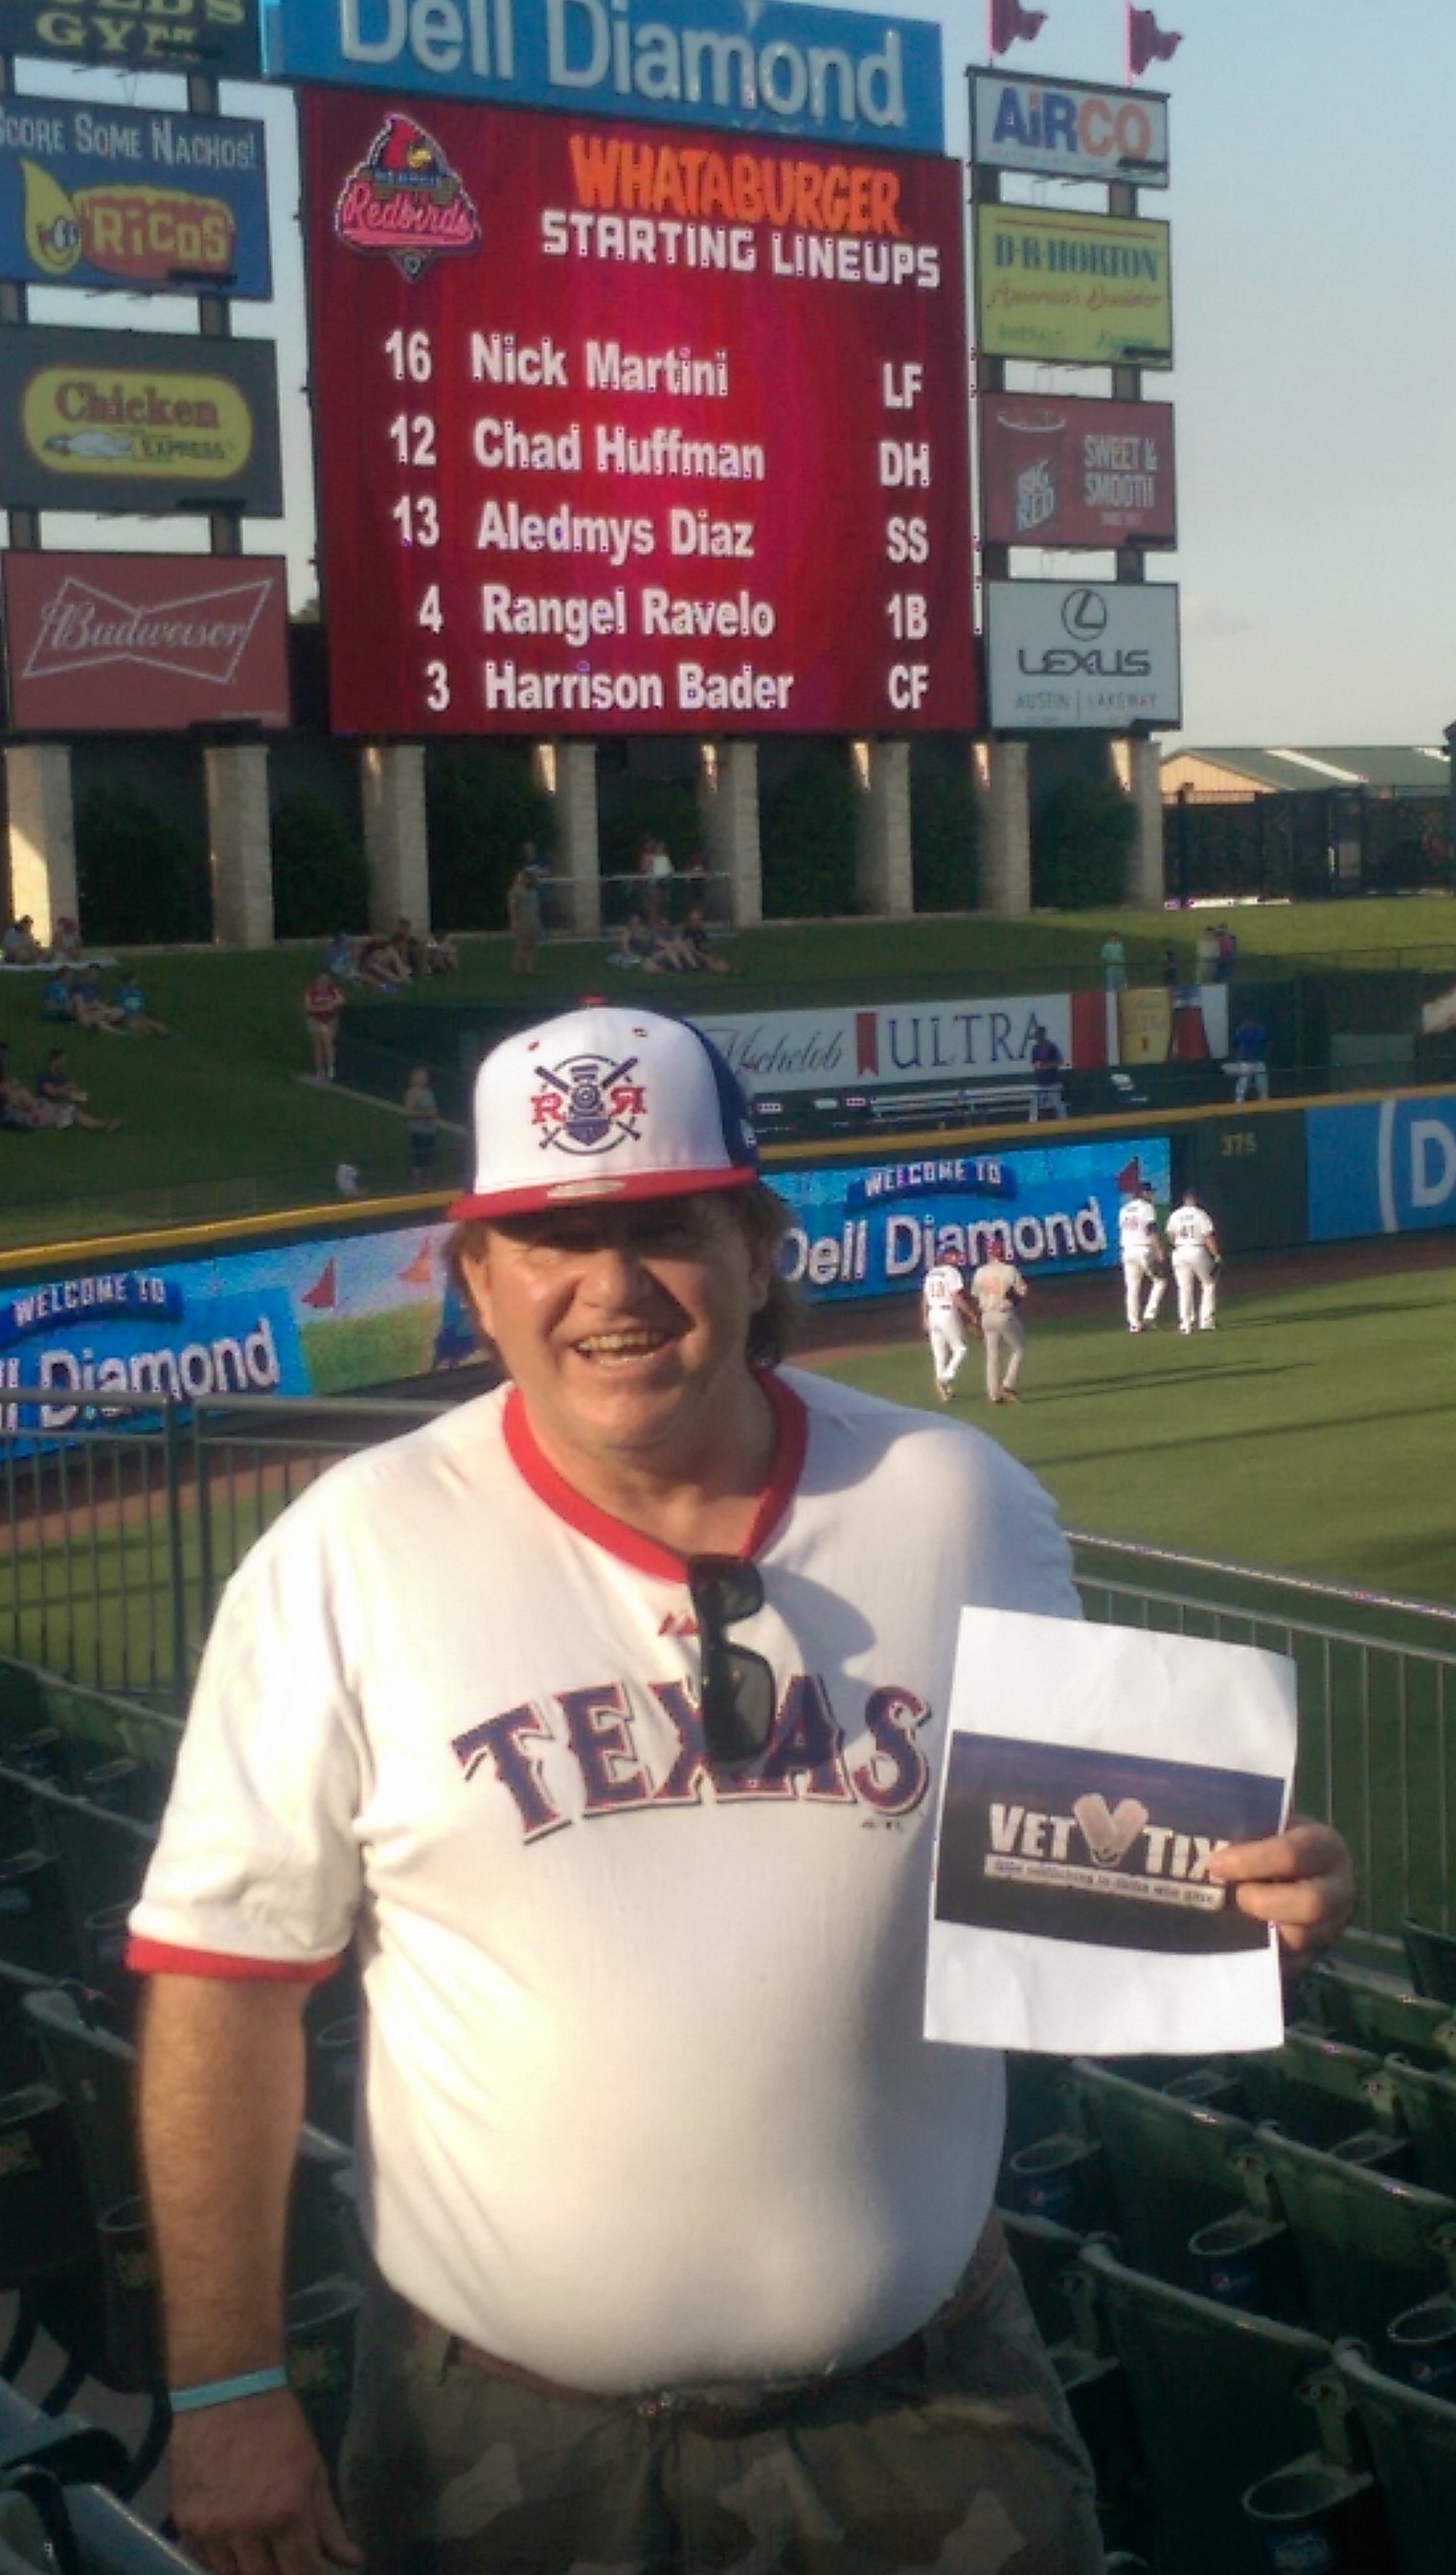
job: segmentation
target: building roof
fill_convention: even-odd
[[[1243,781],[1254,792],[1365,786],[1396,793],[1444,791],[1449,783],[1449,762],[1444,746],[1366,746],[1323,748],[1249,748],[1207,747],[1185,744],[1167,754],[1163,765],[1165,774],[1181,761],[1199,764],[1199,770],[1227,772],[1231,788]]]

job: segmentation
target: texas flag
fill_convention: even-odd
[[[1023,9],[1017,0],[989,0],[990,13],[989,50],[993,60],[1017,42],[1032,42],[1039,34],[1045,22],[1047,12]]]
[[[1152,10],[1130,5],[1127,9],[1127,57],[1129,77],[1136,80],[1153,63],[1171,60],[1182,40],[1180,32],[1161,30]]]

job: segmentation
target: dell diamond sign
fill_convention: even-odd
[[[1177,586],[1016,581],[986,585],[986,652],[991,726],[1006,732],[1048,729],[1127,730],[1133,726],[1176,727],[1181,720]]]

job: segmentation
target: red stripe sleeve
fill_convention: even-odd
[[[333,1975],[341,1965],[344,1952],[323,1961],[297,1961],[255,1958],[229,1953],[185,1948],[132,1935],[128,1942],[124,1961],[128,1969],[139,1974],[181,1974],[231,1981],[319,1983]]]

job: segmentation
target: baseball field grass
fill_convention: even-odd
[[[1171,1288],[1156,1330],[1132,1337],[1122,1323],[1120,1275],[1105,1278],[1103,1310],[1089,1309],[1087,1288],[1034,1287],[1027,1310],[1028,1346],[1019,1405],[986,1406],[977,1347],[966,1360],[954,1409],[1001,1441],[1049,1486],[1069,1528],[1284,1572],[1456,1605],[1456,1268],[1402,1269],[1402,1247],[1391,1244],[1389,1269],[1357,1280],[1310,1277],[1308,1285],[1257,1288],[1225,1267],[1217,1331],[1181,1337],[1171,1316]],[[937,1409],[925,1344],[919,1340],[829,1352],[813,1362],[872,1393]],[[854,1339],[854,1306],[842,1307],[845,1345]]]

